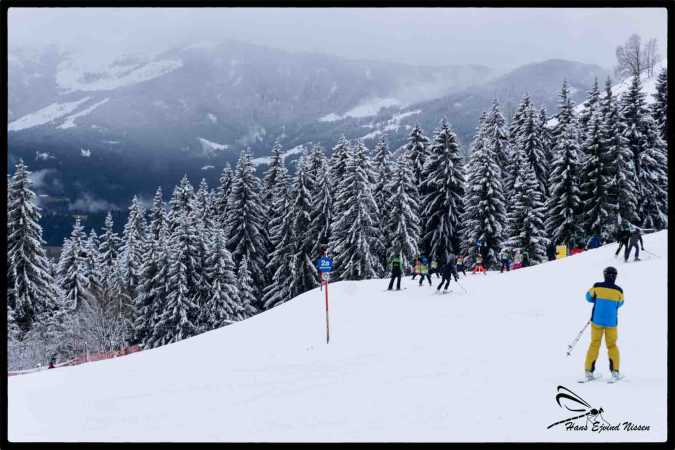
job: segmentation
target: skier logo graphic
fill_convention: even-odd
[[[585,425],[598,423],[602,421],[605,425],[610,426],[609,422],[602,415],[604,411],[603,407],[597,408],[593,407],[576,393],[563,386],[559,385],[557,388],[557,394],[555,398],[558,405],[562,408],[575,413],[583,413],[578,415],[555,422],[547,427],[547,430],[557,425],[569,423],[581,419],[585,419]]]

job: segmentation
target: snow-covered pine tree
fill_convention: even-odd
[[[373,254],[371,244],[378,241],[378,209],[372,194],[366,150],[365,146],[356,144],[348,157],[344,176],[339,182],[336,188],[334,200],[334,220],[331,224],[331,234],[330,249],[334,257],[334,270],[336,278],[346,280],[356,280],[376,277],[383,271],[377,255]]]
[[[277,179],[278,177],[287,178],[287,170],[284,163],[283,149],[278,139],[274,143],[268,169],[263,173],[262,183],[261,202],[265,210],[265,217],[269,217],[269,208],[272,207],[275,193],[274,190],[278,184]]]
[[[315,191],[312,195],[311,220],[309,231],[309,235],[314,239],[314,244],[311,251],[311,255],[322,255],[322,251],[328,247],[330,239],[330,226],[333,217],[332,212],[332,208],[333,204],[328,166],[324,164],[324,167],[318,171],[315,183]]]
[[[578,130],[580,137],[580,142],[586,142],[591,119],[593,115],[600,107],[600,93],[597,78],[595,78],[593,85],[590,91],[588,91],[588,95],[582,106],[581,110],[578,115]]]
[[[134,325],[136,336],[142,348],[152,348],[160,345],[165,332],[158,326],[165,311],[168,294],[167,290],[171,287],[169,281],[169,270],[171,266],[172,250],[170,246],[169,224],[165,221],[160,229],[158,239],[151,241],[151,255],[144,261],[143,274],[143,283],[138,290],[139,294],[136,299],[136,309],[137,313]]]
[[[211,228],[215,225],[213,211],[212,199],[211,192],[205,179],[203,177],[194,198],[194,210],[198,221],[204,228]]]
[[[331,185],[336,188],[337,186],[344,177],[346,173],[346,168],[348,159],[351,152],[351,144],[343,134],[333,148],[329,161],[329,168]]]
[[[491,148],[495,158],[495,160],[500,171],[500,179],[504,180],[510,157],[510,147],[508,129],[506,125],[506,121],[500,110],[500,106],[498,101],[495,97],[491,109],[487,115],[484,123],[485,135],[488,144]]]
[[[609,80],[605,95],[602,101],[604,116],[604,129],[607,134],[604,138],[607,151],[610,184],[609,191],[609,201],[614,207],[609,223],[619,226],[625,221],[634,224],[639,222],[637,215],[637,183],[633,161],[632,153],[628,147],[628,141],[626,137],[627,127],[619,106],[611,94],[611,84]]]
[[[422,215],[424,222],[422,226],[423,233],[421,251],[433,260],[445,262],[451,252],[458,253],[462,239],[461,231],[461,217],[464,211],[465,179],[459,145],[455,134],[451,129],[446,119],[442,119],[439,126],[434,135],[422,176],[424,180],[422,187]]]
[[[270,277],[270,281],[264,290],[262,299],[263,309],[269,309],[279,304],[286,302],[292,298],[291,291],[294,276],[293,269],[294,263],[293,259],[295,244],[295,237],[292,232],[293,218],[293,211],[290,204],[290,196],[284,196],[277,200],[284,203],[277,207],[279,214],[283,212],[278,223],[275,223],[274,227],[271,232],[274,236],[275,245],[266,265],[266,269]]]
[[[134,291],[139,281],[141,262],[142,262],[146,231],[145,214],[143,207],[136,195],[135,195],[129,208],[128,219],[123,232],[122,243],[119,260],[123,284],[124,292],[130,299],[134,297]]]
[[[184,213],[191,215],[194,213],[193,209],[196,203],[194,202],[195,194],[194,189],[187,176],[185,174],[177,186],[175,186],[172,196],[169,202],[169,208],[167,214],[167,219],[170,225],[170,230],[172,233]]]
[[[628,90],[621,99],[622,107],[622,113],[625,119],[627,128],[628,147],[632,153],[638,187],[637,208],[641,226],[659,229],[667,227],[667,154],[665,142],[660,138],[660,133],[646,105],[645,98],[639,76],[634,76]]]
[[[101,277],[107,285],[111,284],[113,275],[116,269],[119,251],[121,246],[121,241],[119,236],[114,230],[114,224],[112,215],[109,211],[106,216],[103,229],[103,233],[100,238],[99,251],[99,260],[98,265],[101,272]]]
[[[34,320],[38,319],[40,313],[51,308],[56,301],[55,282],[50,274],[49,265],[42,237],[42,229],[39,223],[41,216],[27,166],[20,160],[15,168],[15,172],[8,187],[8,230],[7,241],[8,283],[9,293],[7,301],[12,308],[18,325],[24,331],[29,330]]]
[[[226,222],[227,214],[227,204],[230,193],[233,173],[229,163],[226,164],[219,179],[219,185],[215,192],[213,208],[214,210],[214,220],[220,227],[224,229]]]
[[[554,139],[551,130],[546,126],[549,118],[544,107],[539,110],[537,121],[537,131],[539,135],[539,138],[543,148],[544,162],[546,177],[545,176],[546,195],[548,192],[549,172],[553,157],[552,151],[554,143]]]
[[[199,310],[196,300],[197,295],[196,290],[190,281],[191,276],[190,269],[186,263],[191,260],[191,253],[195,250],[184,244],[189,240],[184,234],[194,226],[190,223],[189,214],[184,213],[174,219],[177,227],[170,239],[169,245],[170,249],[169,264],[166,292],[166,304],[160,317],[154,328],[153,346],[163,345],[181,340],[198,334],[199,330],[196,324]]]
[[[532,107],[531,101],[529,95],[525,94],[514,112],[509,125],[509,134],[511,150],[514,152],[515,148],[518,144],[518,140],[521,133],[521,130],[527,118],[528,112]]]
[[[659,73],[656,82],[656,89],[653,95],[654,99],[654,102],[651,107],[652,115],[659,129],[661,137],[664,142],[667,142],[668,138],[667,134],[668,132],[667,109],[667,69],[664,67]]]
[[[605,82],[604,95],[600,98],[599,103],[599,112],[600,110],[602,120],[607,124],[608,115],[610,114],[615,102],[612,90],[612,80],[608,76]]]
[[[70,236],[64,243],[59,261],[58,272],[58,282],[65,298],[65,305],[68,310],[72,312],[79,312],[84,302],[91,301],[92,295],[88,288],[88,282],[85,276],[86,261],[85,242],[85,237],[79,216],[77,216]]]
[[[534,171],[542,195],[542,199],[546,197],[548,181],[548,173],[546,151],[544,142],[542,142],[540,130],[540,120],[534,108],[529,108],[525,111],[523,123],[518,132],[518,145],[527,157]]]
[[[375,182],[373,186],[373,196],[380,212],[378,228],[380,235],[380,239],[382,243],[389,242],[389,238],[387,234],[387,226],[388,216],[386,213],[387,209],[386,204],[391,195],[388,190],[388,186],[392,177],[391,162],[391,158],[385,138],[381,137],[374,149],[374,154],[372,160],[375,177]],[[382,252],[380,256],[382,266],[386,268],[387,258],[387,254],[383,244]]]
[[[217,229],[212,232],[212,244],[206,263],[206,281],[209,287],[209,296],[200,311],[200,317],[199,321],[203,327],[203,331],[207,331],[221,327],[230,323],[247,317],[250,311],[244,311],[240,303],[233,263],[230,252],[226,249],[224,231]]]
[[[93,296],[98,298],[101,294],[104,286],[104,281],[101,277],[98,264],[100,257],[98,250],[99,245],[100,245],[98,237],[93,227],[84,245],[85,256],[84,273],[85,277],[87,280],[89,289]]]
[[[307,232],[311,226],[312,199],[310,190],[307,185],[312,180],[308,161],[303,157],[300,162],[294,182],[293,197],[293,202],[291,206],[292,214],[291,232],[294,237],[295,243],[292,256],[293,265],[292,272],[291,296],[294,297],[319,285],[319,276],[313,260],[319,256],[311,253],[315,242],[313,236]]]
[[[148,233],[147,240],[158,240],[161,231],[166,222],[166,211],[161,186],[157,188],[157,189],[153,198],[152,206],[149,212]]]
[[[562,85],[559,97],[560,99],[558,105],[558,114],[556,115],[557,123],[553,129],[552,134],[553,142],[553,146],[557,145],[561,135],[565,132],[569,133],[574,130],[568,130],[568,125],[572,124],[572,122],[575,122],[573,126],[576,128],[576,124],[574,111],[574,105],[570,97],[570,93],[567,81],[565,78]]]
[[[580,174],[579,149],[578,138],[576,128],[576,121],[572,119],[556,129],[558,134],[553,151],[554,159],[551,167],[550,178],[550,194],[546,202],[546,226],[547,234],[554,243],[566,244],[574,237],[582,234],[581,220]]]
[[[513,191],[511,195],[512,206],[509,210],[508,217],[508,232],[509,238],[505,245],[511,248],[528,252],[530,261],[536,263],[542,261],[545,256],[545,235],[543,215],[543,201],[535,173],[526,154],[522,149],[518,148],[513,156],[517,161]]]
[[[418,243],[420,239],[421,232],[419,214],[420,203],[419,198],[419,192],[412,166],[412,160],[402,152],[399,157],[393,164],[391,176],[386,187],[389,196],[386,200],[384,214],[387,219],[386,225],[388,246],[387,251],[388,256],[400,255],[403,259],[405,265],[410,264],[419,253]]]
[[[254,282],[249,269],[248,260],[247,256],[245,255],[241,258],[237,272],[237,283],[240,306],[249,316],[255,313],[258,309],[254,305],[257,301],[256,290],[253,284]]]
[[[610,203],[609,186],[611,179],[610,164],[606,140],[607,132],[604,126],[599,109],[595,109],[586,128],[586,139],[583,144],[583,155],[580,187],[582,203],[582,218],[584,229],[587,235],[592,235],[596,234],[606,237],[610,235],[611,216],[615,206]]]
[[[238,212],[227,216],[226,227],[227,246],[232,254],[235,265],[240,264],[242,258],[246,256],[248,265],[253,281],[252,287],[254,296],[260,298],[267,281],[265,270],[265,262],[268,256],[269,243],[266,220],[260,198],[261,183],[255,172],[255,168],[247,151],[242,151],[233,179],[228,206],[228,210]],[[253,306],[257,307],[262,306],[254,301]]]
[[[643,150],[640,154],[639,161],[641,168],[638,183],[641,189],[638,201],[638,214],[643,228],[660,230],[668,227],[668,190],[667,159],[667,146],[660,136],[657,125],[651,115],[644,116],[645,137]]]
[[[405,154],[411,159],[413,172],[414,173],[418,189],[423,186],[424,182],[423,173],[426,160],[430,152],[428,147],[430,141],[428,137],[424,135],[423,131],[417,123],[413,128],[409,135],[407,144],[405,148]]]
[[[500,169],[497,162],[497,156],[490,144],[490,138],[487,134],[487,120],[478,131],[472,144],[472,150],[468,166],[466,193],[464,201],[465,211],[461,219],[464,226],[463,234],[466,242],[475,242],[479,239],[497,254],[503,241],[507,223],[504,195]]]

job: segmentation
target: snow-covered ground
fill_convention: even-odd
[[[395,98],[387,98],[373,97],[362,102],[353,108],[341,115],[335,113],[331,113],[320,118],[319,121],[324,122],[331,122],[341,120],[349,117],[358,118],[373,116],[377,114],[381,109],[394,106],[404,106],[402,102]]]
[[[573,441],[577,442],[660,441],[666,440],[667,238],[666,231],[645,236],[645,248],[661,257],[647,256],[644,262],[626,264],[614,258],[615,244],[571,257],[504,274],[472,275],[459,279],[467,294],[453,282],[449,295],[435,295],[433,289],[404,278],[401,292],[386,292],[386,279],[330,284],[331,343],[325,344],[324,295],[318,288],[250,319],[168,346],[115,359],[9,378],[9,440],[16,441],[439,441],[482,442]],[[565,355],[568,345],[590,316],[592,306],[583,299],[587,289],[600,279],[603,267],[615,264],[626,300],[619,317],[619,343],[622,370],[628,379],[613,385],[602,381],[586,384],[575,383],[583,371],[583,360],[589,337],[587,331],[569,358]],[[604,409],[604,418],[612,425],[625,422],[650,426],[649,431],[566,431],[562,426],[546,429],[552,423],[578,414],[560,408],[554,398],[559,384],[568,387],[594,407]],[[607,377],[607,358],[603,343],[596,370]]]
[[[69,116],[65,120],[61,125],[56,128],[64,129],[71,128],[76,126],[75,121],[76,119],[87,115],[100,106],[106,103],[111,99],[106,98],[88,107],[83,110]]]

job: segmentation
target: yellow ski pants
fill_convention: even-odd
[[[585,364],[585,370],[590,371],[594,371],[595,367],[595,363],[598,356],[603,335],[604,333],[609,358],[610,370],[619,370],[620,359],[619,350],[616,344],[618,336],[618,327],[602,327],[591,323],[591,341],[586,355]]]

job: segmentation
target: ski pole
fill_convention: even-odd
[[[583,328],[578,334],[572,342],[568,346],[567,356],[571,356],[570,355],[574,347],[580,339],[582,335],[588,326],[591,322],[590,318]]]

